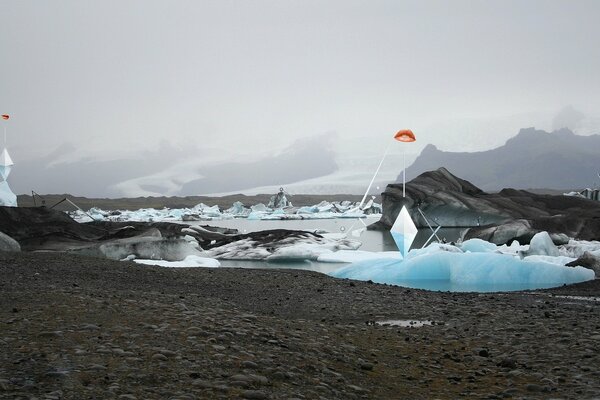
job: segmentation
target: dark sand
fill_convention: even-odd
[[[334,279],[317,273],[295,270],[205,269],[170,269],[53,253],[0,253],[0,399],[184,399],[207,398],[285,399],[298,398],[314,399],[553,398],[589,399],[600,397],[600,301],[569,299],[565,295],[600,296],[600,281],[534,293],[486,294],[459,294],[422,291],[390,286]],[[434,320],[433,326],[406,328],[371,325],[369,321],[388,319]]]

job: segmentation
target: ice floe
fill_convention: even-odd
[[[161,209],[147,208],[136,210],[117,210],[109,211],[98,208],[92,208],[86,212],[79,210],[69,212],[70,216],[79,222],[89,222],[93,219],[97,221],[134,221],[143,222],[204,221],[243,218],[251,220],[291,220],[314,219],[353,218],[363,218],[369,215],[380,215],[382,210],[381,205],[371,201],[361,208],[358,203],[348,201],[336,202],[324,201],[316,205],[299,207],[288,206],[277,208],[272,208],[261,203],[247,207],[240,202],[235,202],[229,209],[221,210],[217,205],[211,206],[202,203],[190,208],[165,208]]]
[[[570,267],[564,265],[576,259],[565,254],[565,250],[550,244],[548,234],[543,232],[535,236],[531,246],[499,246],[477,239],[465,241],[459,247],[441,244],[432,244],[424,249],[411,250],[403,260],[400,255],[392,258],[366,259],[338,269],[329,275],[336,277],[363,280],[413,287],[433,287],[424,283],[429,282],[441,290],[466,291],[474,290],[479,291],[514,290],[552,287],[595,279],[594,271],[580,266]],[[572,253],[579,252],[572,249],[577,248],[575,241],[571,241],[570,246]],[[584,247],[588,249],[593,246],[587,241]]]
[[[188,268],[199,267],[208,267],[212,268],[219,267],[220,265],[219,261],[212,258],[190,255],[179,261],[152,260],[150,259],[133,259],[133,261],[139,264],[149,265],[153,265],[165,267],[184,267]]]
[[[205,251],[208,256],[219,259],[238,260],[292,261],[310,260],[316,261],[322,256],[326,254],[331,254],[343,250],[355,250],[360,247],[361,242],[345,238],[337,239],[331,239],[307,232],[298,232],[288,237],[281,237],[272,241],[265,240],[264,238],[256,238],[251,236]]]

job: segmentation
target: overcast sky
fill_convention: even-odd
[[[65,140],[76,144],[84,154],[95,151],[110,155],[120,147],[153,147],[162,139],[179,146],[188,144],[229,147],[233,153],[284,147],[299,138],[336,131],[339,139],[369,137],[375,145],[401,128],[414,128],[420,144],[433,143],[452,150],[461,149],[462,127],[469,132],[467,150],[504,141],[522,125],[548,128],[546,116],[570,104],[587,115],[600,115],[600,1],[372,1],[284,1],[198,1],[90,1],[0,0],[0,112],[10,114],[9,143],[24,157],[50,150]]]

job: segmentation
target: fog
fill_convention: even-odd
[[[314,138],[315,147],[323,136],[331,136],[317,158],[325,173],[370,155],[364,167],[370,174],[387,142],[399,128],[412,128],[419,141],[409,149],[409,159],[429,142],[445,150],[474,151],[500,145],[521,128],[531,126],[549,130],[567,125],[581,134],[599,133],[600,88],[599,1],[224,1],[0,1],[0,113],[12,115],[6,123],[8,145],[16,165],[9,181],[19,194],[37,188],[55,192],[78,191],[69,182],[80,178],[99,190],[84,189],[81,194],[102,195],[136,194],[125,190],[112,192],[107,188],[136,177],[158,173],[163,168],[175,168],[178,160],[196,159],[229,162],[226,172],[227,184],[213,184],[213,188],[236,190],[236,179],[248,183],[248,174],[235,175],[236,164],[243,160],[257,164],[266,157],[284,155],[297,140]],[[215,183],[219,168],[197,171],[191,162],[188,180],[179,183],[205,194],[213,190],[192,184],[209,171],[213,174],[204,180]],[[283,168],[278,158],[279,181],[289,169],[289,180],[315,177],[314,168],[301,177],[293,167]],[[111,160],[125,160],[129,163],[114,165],[109,178],[101,176]],[[393,177],[399,172],[397,158],[382,171]],[[166,184],[153,193],[178,194]],[[334,164],[322,160],[328,152],[337,156]],[[72,168],[83,160],[89,169]],[[66,178],[64,170],[70,170],[74,177]],[[160,157],[166,146],[170,155]]]

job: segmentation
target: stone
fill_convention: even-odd
[[[160,353],[155,353],[151,358],[152,360],[161,361],[166,361],[169,359],[166,356]]]
[[[262,391],[254,390],[246,390],[241,393],[241,397],[245,399],[260,400],[268,399],[268,397],[266,393]]]
[[[0,232],[0,251],[13,252],[17,252],[21,251],[21,247],[17,241],[3,232]]]
[[[412,219],[418,228],[428,228],[427,223],[418,209],[420,208],[433,225],[440,225],[445,228],[469,228],[465,235],[465,239],[478,238],[500,245],[517,240],[522,244],[528,244],[535,234],[542,231],[548,232],[555,245],[563,244],[568,237],[576,237],[583,240],[595,240],[600,232],[600,202],[592,202],[586,199],[569,196],[536,194],[522,190],[504,189],[498,193],[486,193],[471,183],[455,176],[444,167],[432,171],[424,172],[406,184],[406,197],[402,196],[403,189],[400,183],[389,184],[382,195],[383,213],[380,221],[372,225],[369,229],[390,229],[402,207],[406,206]]]

